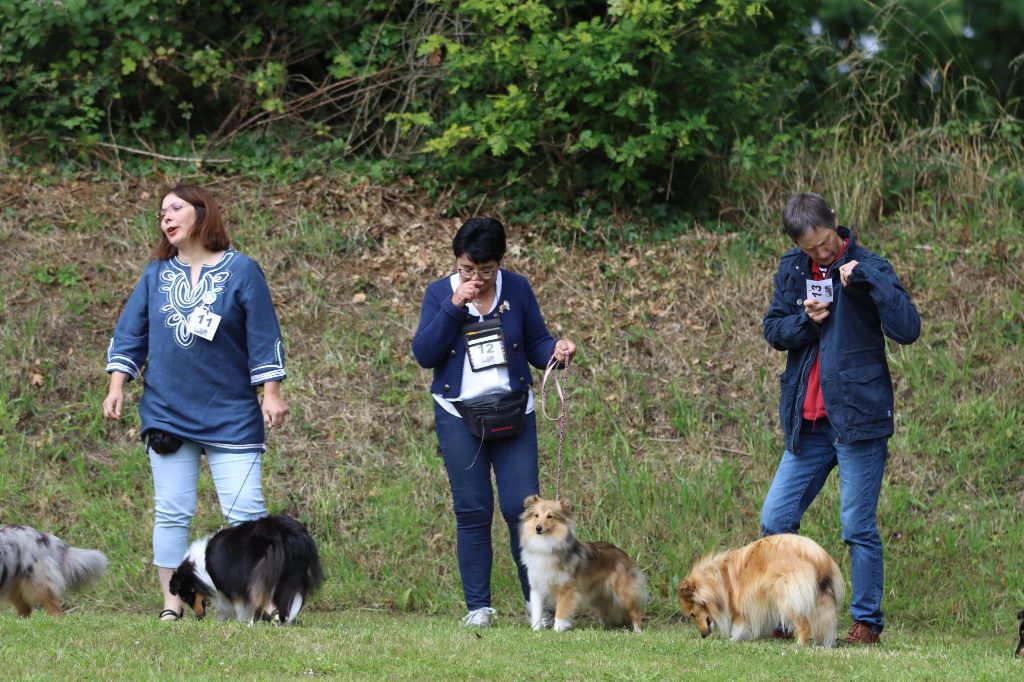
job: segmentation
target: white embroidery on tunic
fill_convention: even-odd
[[[195,288],[191,287],[190,279],[186,272],[175,268],[170,267],[160,271],[161,284],[159,290],[167,294],[167,303],[159,309],[166,314],[165,325],[174,330],[174,340],[181,348],[189,348],[195,340],[195,335],[188,331],[188,315],[202,303],[203,296],[208,292],[219,294],[225,290],[224,285],[230,277],[230,271],[220,268],[202,274]]]

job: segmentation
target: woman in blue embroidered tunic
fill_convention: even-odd
[[[184,611],[180,599],[169,592],[169,579],[187,550],[190,522],[195,512],[200,454],[205,451],[224,514],[232,525],[267,515],[261,491],[261,455],[264,450],[264,428],[282,426],[287,410],[280,393],[280,382],[285,378],[284,355],[280,330],[265,277],[256,262],[232,249],[218,209],[209,193],[196,185],[178,185],[164,195],[158,215],[160,236],[152,257],[121,313],[108,350],[106,371],[110,374],[110,388],[102,407],[105,418],[120,419],[126,382],[139,376],[145,364],[145,385],[139,405],[140,428],[150,459],[155,487],[154,558],[165,600],[161,620],[178,620]],[[263,385],[262,406],[256,389]]]
[[[543,370],[553,354],[560,363],[574,356],[577,346],[570,340],[556,340],[549,334],[527,278],[499,267],[507,245],[502,223],[489,218],[472,218],[457,231],[452,243],[457,272],[428,285],[423,302],[420,322],[411,347],[420,366],[433,369],[433,392],[436,435],[450,482],[457,525],[457,555],[467,609],[464,623],[469,626],[487,627],[496,611],[491,607],[490,573],[492,564],[491,525],[494,504],[490,471],[494,470],[501,512],[510,531],[510,545],[524,598],[529,602],[529,587],[525,569],[520,563],[517,526],[525,497],[539,493],[537,437],[529,364]],[[518,434],[490,441],[472,433],[460,415],[474,399],[492,400],[497,396],[518,398],[519,421],[497,426],[494,430]],[[497,337],[497,343],[483,343]]]

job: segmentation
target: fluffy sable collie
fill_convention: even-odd
[[[546,500],[534,495],[523,500],[525,509],[520,518],[521,561],[527,570],[530,589],[530,617],[533,630],[543,629],[543,608],[555,608],[554,630],[559,631],[570,629],[572,618],[578,607],[588,605],[594,608],[607,626],[623,626],[631,623],[635,632],[641,632],[641,609],[647,599],[646,578],[633,561],[620,549],[605,542],[582,542],[577,539],[571,504],[566,500]]]
[[[693,619],[704,638],[715,628],[735,641],[759,639],[770,635],[776,627],[784,625],[793,629],[800,644],[808,644],[812,637],[820,646],[833,647],[836,638],[837,606],[845,594],[841,570],[827,552],[809,538],[793,534],[780,534],[762,538],[744,547],[704,558],[695,563],[689,574],[677,587],[682,613]]]
[[[106,556],[99,551],[79,549],[68,546],[53,534],[40,532],[30,527],[19,525],[0,525],[0,598],[10,600],[20,617],[29,617],[34,607],[44,607],[53,616],[60,616],[60,598],[65,593],[79,588],[99,578],[106,569],[108,562]]]
[[[191,544],[182,562],[172,575],[169,586],[171,594],[178,596],[193,609],[197,618],[204,618],[208,599],[220,621],[234,617],[241,622],[251,624],[261,619],[279,623],[290,623],[294,621],[308,594],[323,582],[323,574],[315,542],[301,523],[285,515],[275,515],[229,527]]]

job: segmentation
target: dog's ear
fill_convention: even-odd
[[[524,499],[523,503],[524,509],[528,509],[538,502],[542,499],[537,495],[530,495]]]
[[[562,498],[558,501],[563,512],[567,514],[573,514],[573,505],[568,499]]]
[[[695,593],[695,585],[687,580],[685,580],[678,585],[678,596],[689,601],[694,601]]]

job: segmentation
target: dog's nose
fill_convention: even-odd
[[[538,524],[535,528],[536,533],[539,534],[543,534],[543,526]]]

